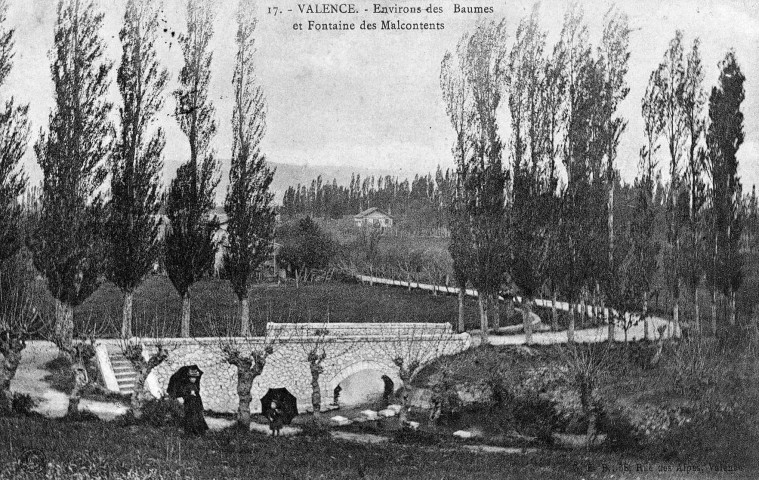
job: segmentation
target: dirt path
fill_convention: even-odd
[[[15,376],[11,383],[11,391],[28,394],[39,403],[34,410],[47,417],[56,418],[63,417],[67,411],[69,402],[67,394],[54,389],[44,378],[50,373],[45,369],[45,364],[56,358],[59,354],[57,347],[52,342],[36,341],[30,341],[22,353],[22,359]],[[80,410],[85,410],[93,413],[103,420],[110,420],[127,412],[127,407],[119,402],[105,402],[83,399],[80,403]]]

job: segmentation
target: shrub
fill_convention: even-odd
[[[608,435],[604,446],[613,451],[619,451],[639,448],[641,441],[641,434],[635,426],[624,414],[622,410],[618,409],[612,409],[608,410],[598,405],[598,424],[599,432]]]
[[[131,411],[121,416],[119,420],[121,424],[125,426],[136,425],[147,425],[159,428],[169,426],[181,426],[183,415],[183,409],[177,400],[165,398],[153,399],[146,402],[143,408],[143,416],[139,419],[135,418]]]
[[[32,398],[29,394],[14,392],[12,399],[12,409],[14,413],[21,415],[27,416],[31,416],[37,414],[32,410],[37,406],[38,402]]]
[[[80,410],[73,414],[67,414],[59,420],[66,422],[97,422],[101,419],[95,414],[89,411],[85,410]]]
[[[414,430],[406,428],[403,428],[396,431],[393,436],[394,443],[420,445],[436,445],[441,443],[441,437],[434,433],[423,430]]]
[[[533,436],[548,443],[552,442],[552,433],[562,427],[562,421],[554,402],[550,400],[535,394],[515,397],[511,404],[511,413],[519,430],[527,435]]]

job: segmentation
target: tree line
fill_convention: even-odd
[[[320,175],[308,185],[289,186],[283,196],[280,212],[289,216],[307,215],[313,217],[338,219],[348,215],[354,215],[371,207],[375,207],[396,217],[404,219],[407,224],[422,228],[434,228],[447,227],[449,222],[447,205],[452,189],[453,172],[448,169],[444,172],[439,166],[435,174],[416,175],[411,181],[388,175],[379,177],[371,176],[362,178],[360,174],[352,173],[349,185],[338,185],[336,179],[325,183]]]
[[[65,353],[73,352],[74,308],[84,302],[107,278],[124,292],[122,337],[131,337],[133,293],[161,257],[171,282],[183,299],[181,335],[189,337],[191,286],[213,268],[219,219],[210,216],[221,167],[211,143],[217,128],[216,112],[208,92],[213,53],[210,47],[216,10],[206,1],[186,0],[186,31],[178,37],[184,62],[178,74],[178,88],[167,93],[170,72],[159,63],[156,52],[161,4],[147,0],[127,0],[120,34],[121,56],[115,75],[121,100],[116,106],[107,99],[115,63],[107,57],[102,33],[103,15],[92,0],[57,0],[50,70],[54,88],[54,107],[33,148],[43,175],[41,187],[24,212],[19,199],[29,183],[20,163],[29,141],[28,107],[8,100],[0,113],[0,203],[2,210],[0,260],[7,266],[25,245],[36,270],[43,275],[56,304],[54,338]],[[257,82],[254,61],[256,20],[254,6],[241,1],[236,16],[236,57],[232,81],[234,96],[232,119],[233,135],[229,181],[224,207],[228,218],[225,269],[241,302],[242,335],[248,332],[247,290],[250,276],[272,248],[275,214],[270,187],[273,176],[260,145],[266,129],[266,107],[263,91]],[[188,143],[189,157],[164,192],[160,181],[166,133],[155,123],[169,93],[175,100],[174,116]],[[0,3],[0,83],[12,68],[14,30],[5,27],[6,2]],[[118,121],[110,121],[115,111]]]
[[[631,31],[627,16],[612,8],[606,13],[601,39],[593,46],[581,6],[574,4],[566,13],[558,42],[549,47],[536,7],[519,23],[513,43],[508,43],[505,22],[485,21],[462,36],[455,50],[446,53],[441,64],[440,86],[455,138],[452,153],[456,166],[449,211],[454,278],[461,288],[473,286],[478,292],[482,333],[486,336],[490,324],[498,324],[499,306],[496,296],[505,291],[522,295],[527,342],[531,339],[529,315],[535,295],[546,294],[576,305],[592,297],[612,312],[608,330],[630,320],[620,312],[637,312],[645,319],[655,276],[663,273],[671,299],[674,327],[679,330],[681,294],[688,287],[697,299],[702,289],[711,292],[711,332],[717,332],[716,300],[721,293],[729,303],[728,324],[735,324],[735,295],[743,275],[740,247],[744,226],[755,222],[756,199],[743,196],[736,154],[744,138],[742,106],[745,80],[733,50],[726,53],[719,65],[720,77],[708,96],[704,90],[699,38],[688,45],[679,29],[651,74],[640,108],[645,127],[636,176],[622,209],[619,202],[618,145],[628,123],[617,111],[628,94],[629,40]],[[499,108],[507,106],[510,138],[501,138]],[[568,339],[574,339],[574,308],[570,308]],[[696,310],[693,329],[702,332],[700,314]],[[620,220],[618,213],[625,208],[631,211]],[[659,236],[660,218],[667,229]]]

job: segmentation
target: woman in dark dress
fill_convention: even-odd
[[[189,383],[186,387],[183,395],[185,412],[184,423],[185,432],[188,434],[202,435],[209,429],[203,415],[203,404],[200,396],[198,378],[199,380],[200,372],[196,370],[191,370],[188,375]]]

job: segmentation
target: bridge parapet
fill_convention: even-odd
[[[201,386],[205,408],[220,412],[235,412],[237,408],[236,369],[223,361],[222,340],[232,340],[244,356],[266,345],[273,345],[274,353],[268,357],[263,373],[253,382],[252,393],[254,399],[260,399],[269,388],[286,387],[295,395],[301,408],[309,407],[312,392],[310,370],[306,359],[308,350],[316,345],[327,354],[320,383],[322,397],[327,405],[335,387],[353,375],[365,371],[371,371],[373,376],[388,375],[397,387],[402,384],[398,374],[398,366],[393,362],[396,357],[406,358],[407,362],[416,359],[425,364],[443,355],[450,355],[468,349],[472,344],[470,335],[453,333],[450,324],[412,323],[357,323],[347,324],[341,323],[275,324],[267,324],[266,337],[242,337],[231,339],[220,339],[216,337],[172,339],[138,339],[144,346],[146,355],[154,352],[159,344],[169,349],[169,357],[150,374],[147,384],[154,396],[164,395],[171,375],[181,366],[196,364],[204,371]],[[119,350],[118,340],[102,340],[103,345],[111,355]],[[252,408],[254,412],[260,410],[260,402],[254,401]]]
[[[453,335],[451,323],[275,323],[269,322],[266,328],[266,335],[270,338],[280,338],[330,336],[339,337],[343,336],[352,337],[414,337],[444,335]]]

